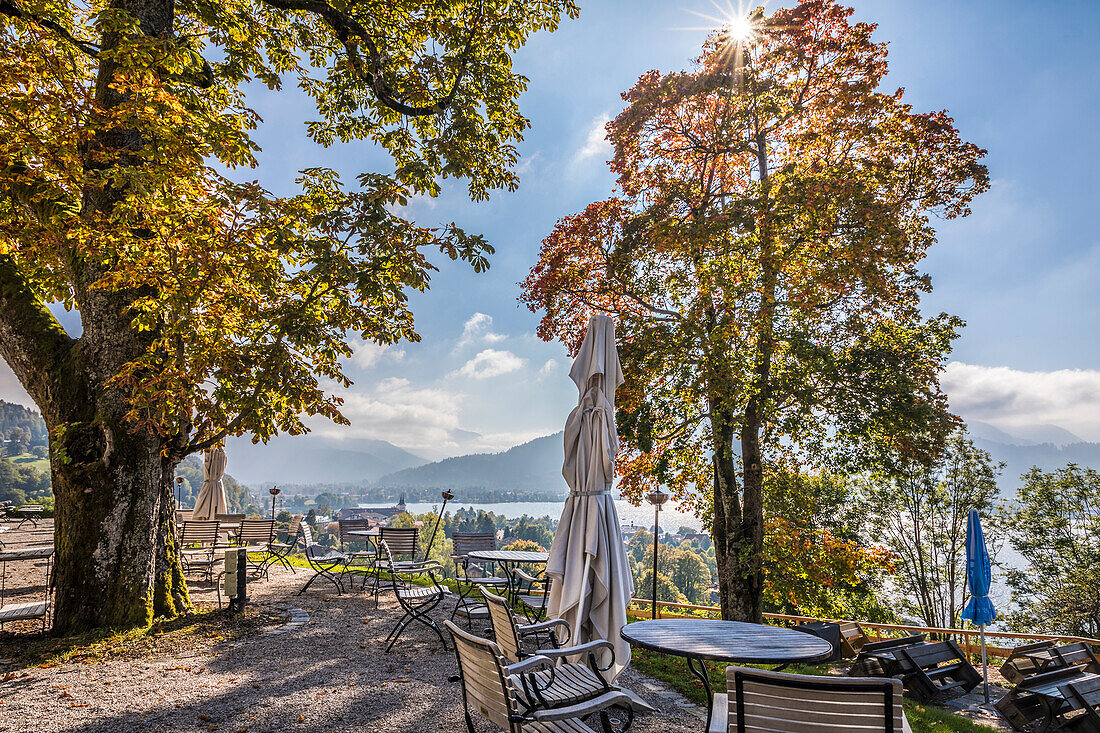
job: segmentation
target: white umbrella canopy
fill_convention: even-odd
[[[630,647],[618,632],[627,621],[626,608],[633,595],[634,588],[615,506],[610,493],[619,444],[615,422],[615,390],[624,380],[616,349],[614,321],[606,315],[591,316],[587,332],[570,374],[580,393],[578,405],[570,414],[565,425],[565,459],[562,473],[570,489],[550,552],[546,573],[552,578],[547,616],[566,619],[572,632],[571,645],[601,639],[612,641],[615,651],[615,665],[609,672],[614,679],[630,661]]]
[[[192,518],[196,520],[213,520],[217,514],[228,514],[227,501],[222,480],[227,464],[227,456],[223,447],[217,446],[206,451],[204,455],[204,479],[192,513]]]

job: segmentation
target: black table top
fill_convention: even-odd
[[[546,552],[500,550],[480,550],[469,552],[468,557],[474,560],[491,561],[507,563],[546,563],[550,554]]]
[[[785,664],[795,662],[811,662],[827,659],[834,650],[830,643],[817,637],[790,629],[760,624],[704,619],[661,619],[636,622],[622,627],[621,636],[633,645],[650,650],[698,659],[731,662],[769,664]]]

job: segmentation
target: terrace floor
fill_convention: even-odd
[[[446,679],[458,670],[453,652],[443,652],[437,638],[424,627],[410,629],[393,652],[385,655],[383,641],[397,618],[393,596],[383,595],[377,611],[370,597],[356,593],[338,596],[318,581],[302,596],[294,595],[310,575],[300,568],[296,574],[280,568],[272,571],[269,580],[249,584],[250,599],[268,613],[251,617],[246,633],[239,636],[222,629],[205,629],[170,642],[154,639],[130,651],[111,654],[77,653],[47,666],[22,666],[13,659],[12,634],[0,633],[0,730],[108,732],[135,731],[360,731],[464,731],[460,686]],[[637,717],[632,729],[641,733],[684,733],[701,729],[704,711],[661,684],[629,669],[619,681],[661,709],[660,713]],[[10,565],[8,569],[8,603],[40,592],[45,566]],[[53,532],[42,522],[37,532],[5,532],[3,540],[13,546],[48,542]],[[195,583],[192,597],[201,605],[215,600],[209,584]],[[309,619],[287,611],[286,604],[305,612]],[[30,644],[38,635],[20,633],[18,637]],[[22,621],[22,632],[36,629],[35,623]],[[21,630],[11,623],[7,632]]]

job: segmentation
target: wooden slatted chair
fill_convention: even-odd
[[[536,650],[533,655],[548,658],[556,663],[553,678],[545,671],[534,674],[543,688],[539,700],[544,706],[557,707],[576,704],[599,696],[614,689],[602,675],[615,663],[613,645],[604,639],[562,649],[556,642],[555,627],[564,630],[566,641],[569,633],[568,623],[561,619],[552,619],[541,623],[520,625],[514,612],[505,599],[490,592],[482,591],[492,620],[494,640],[507,664],[514,664],[530,657],[524,650],[523,638],[549,632],[550,638],[554,641],[553,648]],[[595,654],[605,652],[611,655],[609,665],[600,667]],[[569,657],[583,657],[588,664],[567,661]]]
[[[436,622],[429,614],[442,600],[448,593],[439,583],[436,574],[443,572],[443,567],[437,563],[417,563],[415,567],[408,567],[401,563],[394,561],[393,554],[385,540],[380,540],[380,548],[389,568],[392,589],[404,614],[387,637],[386,653],[390,651],[406,627],[414,621],[426,626],[435,632],[446,650],[446,642]],[[425,575],[430,583],[421,585],[411,581],[415,579],[422,580]]]
[[[188,520],[183,523],[179,536],[180,556],[185,571],[190,572],[195,569],[205,569],[208,581],[213,582],[214,576],[214,566],[224,559],[217,557],[217,549],[224,546],[219,537],[219,522],[215,520]]]
[[[460,574],[459,581],[460,591],[458,600],[451,616],[452,621],[460,612],[467,620],[468,627],[474,618],[482,619],[489,618],[485,603],[475,603],[468,600],[482,589],[505,589],[508,585],[507,578],[496,577],[484,571],[482,563],[470,560],[469,553],[477,551],[491,551],[496,549],[496,537],[494,532],[478,533],[468,533],[454,532],[451,537],[453,545],[451,558]]]
[[[596,733],[581,719],[598,714],[602,731],[611,732],[610,710],[617,707],[626,716],[620,728],[624,733],[630,728],[633,717],[629,697],[620,691],[614,690],[572,706],[550,709],[538,703],[542,688],[535,673],[544,672],[552,681],[555,668],[552,661],[546,657],[536,656],[517,664],[508,665],[496,644],[463,631],[447,619],[444,623],[453,638],[463,693],[464,714],[468,733],[476,733],[472,711],[485,718],[497,729],[513,733]]]
[[[1069,683],[1063,688],[1067,701],[1074,707],[1080,710],[1081,714],[1068,719],[1063,727],[1072,733],[1100,733],[1100,677]]]
[[[375,606],[377,607],[379,594],[383,591],[390,589],[390,585],[382,582],[381,576],[383,572],[392,574],[394,568],[407,569],[414,569],[418,563],[416,556],[418,548],[418,528],[403,528],[381,527],[378,542],[378,557],[374,564],[372,571],[374,578],[373,592],[375,597]],[[383,552],[381,547],[383,542],[389,547],[389,554]],[[433,564],[422,560],[420,564]]]
[[[270,553],[268,561],[269,566],[277,562],[281,563],[284,567],[290,569],[292,573],[296,573],[293,565],[287,561],[287,556],[292,554],[298,543],[300,528],[304,518],[302,514],[294,514],[284,537],[284,541],[279,541],[277,537],[270,543]],[[276,536],[281,532],[276,532]]]
[[[333,583],[340,595],[343,591],[343,585],[341,577],[349,559],[344,554],[319,544],[314,541],[310,525],[304,521],[299,525],[306,559],[315,573],[299,591],[297,595],[302,595],[317,578],[323,577]]]
[[[549,575],[538,579],[525,571],[521,568],[517,567],[512,570],[515,591],[514,596],[529,621],[536,622],[545,617],[549,599],[550,581]]]
[[[727,670],[727,693],[714,696],[709,733],[851,733],[910,733],[910,727],[902,709],[903,685],[896,679],[860,679],[808,676],[730,666]]]
[[[370,522],[365,519],[340,519],[337,524],[341,550],[349,558],[348,571],[363,575],[365,585],[366,579],[371,573],[371,567],[378,557],[377,549],[368,547],[369,541],[364,537],[349,534],[353,532],[361,532],[370,529]],[[361,549],[355,549],[356,545]]]
[[[271,550],[271,545],[274,539],[274,519],[242,519],[236,538],[239,546],[245,548],[250,555],[259,554],[261,558],[259,562],[252,562],[253,568],[260,574],[267,575],[267,557]]]
[[[958,694],[969,692],[982,682],[981,676],[954,641],[943,641],[927,644],[913,645],[900,648],[897,652],[900,659],[906,660],[911,667],[903,676],[903,681],[909,695],[919,701],[927,701],[946,693],[952,692]]]

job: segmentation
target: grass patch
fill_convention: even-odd
[[[172,619],[159,619],[146,628],[117,632],[98,630],[68,637],[30,636],[24,633],[0,633],[0,658],[10,664],[13,670],[35,667],[50,668],[65,663],[95,664],[114,659],[128,660],[178,654],[192,650],[206,650],[257,634],[282,622],[282,616],[262,606],[247,606],[241,614],[218,609],[216,604],[199,604],[194,612]]]
[[[12,456],[7,459],[12,463],[23,468],[29,468],[44,472],[49,473],[50,469],[49,459],[40,457],[30,453],[24,453],[16,456]]]
[[[658,653],[634,647],[631,651],[631,664],[641,672],[664,683],[688,699],[700,705],[706,705],[706,696],[702,683],[690,672],[685,658]],[[905,711],[914,733],[999,733],[997,729],[973,722],[968,719],[931,706],[905,699],[904,704]],[[708,672],[712,688],[718,692],[726,689],[725,671],[727,664],[708,662]],[[829,667],[793,664],[783,670],[795,674],[820,675],[829,674]]]

